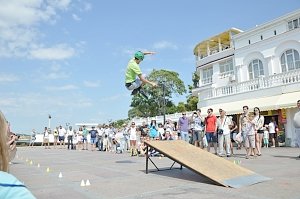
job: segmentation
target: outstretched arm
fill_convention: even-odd
[[[151,55],[156,54],[156,52],[150,51],[146,51],[142,53],[145,55]]]

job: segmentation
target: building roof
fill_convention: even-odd
[[[218,42],[220,38],[221,45],[230,46],[231,39],[231,35],[234,35],[243,32],[243,31],[236,28],[232,28],[219,34],[213,36],[207,39],[202,41],[195,46],[194,51],[194,55],[198,55],[200,51],[201,54],[207,54],[207,46],[209,43],[209,47],[212,48],[218,47],[219,43]]]

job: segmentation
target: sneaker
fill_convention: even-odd
[[[146,99],[148,99],[148,96],[143,89],[139,89],[139,93]]]
[[[139,92],[139,88],[135,89],[134,89],[131,94],[131,95],[135,95]]]

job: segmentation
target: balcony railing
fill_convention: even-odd
[[[226,96],[234,94],[243,93],[251,91],[269,88],[295,83],[300,83],[300,69],[298,69],[283,73],[277,74],[266,77],[262,76],[256,79],[248,81],[237,83],[231,84],[227,86],[215,88],[213,88],[209,90],[204,93],[201,93],[201,99],[208,99],[217,97]]]

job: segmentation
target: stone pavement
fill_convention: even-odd
[[[124,154],[116,154],[107,152],[93,151],[77,151],[62,149],[45,149],[41,147],[20,147],[14,162],[11,166],[10,172],[27,186],[30,191],[39,199],[61,198],[68,199],[101,198],[173,198],[195,198],[208,199],[212,198],[267,199],[279,199],[283,198],[294,199],[300,199],[300,158],[296,158],[300,153],[300,148],[283,148],[285,147],[263,149],[263,155],[259,158],[245,160],[244,155],[244,150],[235,151],[236,153],[235,157],[226,158],[230,161],[240,163],[240,165],[266,177],[272,178],[272,180],[237,189],[223,187],[215,184],[207,178],[197,174],[185,168],[182,170],[176,169],[164,171],[145,173],[145,157],[130,157],[128,153]],[[154,157],[153,160],[161,168],[171,166],[173,162],[167,158],[162,158]],[[81,180],[89,180],[90,186],[81,187]],[[150,169],[156,168],[149,162]],[[58,178],[61,171],[63,178]],[[176,163],[174,167],[180,167]]]

